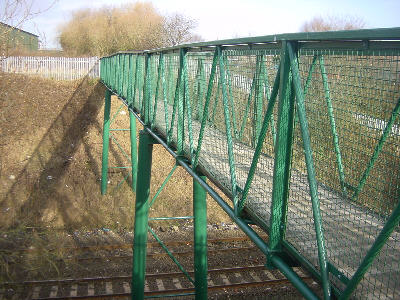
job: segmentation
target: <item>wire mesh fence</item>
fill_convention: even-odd
[[[194,169],[199,168],[232,199],[232,207],[239,216],[249,218],[270,234],[269,247],[275,253],[288,253],[306,267],[320,281],[326,298],[333,292],[337,297],[374,298],[400,298],[400,238],[398,222],[400,218],[400,121],[398,117],[400,106],[400,35],[398,29],[384,31],[355,31],[336,34],[293,35],[223,42],[219,45],[199,44],[142,53],[120,53],[101,59],[101,80],[132,109],[139,113],[142,120],[165,140],[169,146],[188,159]]]

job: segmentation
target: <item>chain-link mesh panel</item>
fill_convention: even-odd
[[[304,85],[313,61],[315,66],[305,99],[307,117],[311,139],[325,239],[329,262],[348,278],[352,277],[384,225],[388,217],[399,200],[400,166],[398,120],[394,124],[385,142],[382,141],[382,136],[400,96],[399,87],[399,58],[396,53],[367,53],[356,51],[321,50],[317,51],[302,50],[299,57],[299,66]],[[288,224],[286,238],[318,268],[318,261],[312,211],[304,158],[300,127],[296,121],[292,165],[291,188],[289,201]],[[400,241],[396,232],[386,244],[359,286],[356,295],[362,298],[399,297],[399,290],[395,283],[399,280]],[[373,164],[372,161],[376,147],[382,142],[382,149]],[[344,288],[340,280],[332,276],[331,280],[337,285]],[[369,174],[367,167],[372,164]],[[366,177],[365,185],[361,181]]]

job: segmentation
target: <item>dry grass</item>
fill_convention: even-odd
[[[130,170],[110,169],[109,176],[109,188],[106,196],[101,196],[100,189],[104,87],[96,81],[84,80],[73,82],[62,82],[19,75],[0,74],[0,239],[0,280],[21,279],[58,276],[58,270],[65,256],[63,252],[48,250],[66,245],[75,245],[71,235],[74,231],[94,230],[104,228],[131,231],[133,227],[135,194],[130,189],[130,177],[116,190],[116,186]],[[182,168],[178,168],[166,187],[161,193],[150,212],[151,216],[183,216],[192,214],[192,179]],[[175,163],[171,156],[159,145],[154,145],[151,196],[155,193]],[[227,222],[228,218],[213,200],[208,199],[209,223]],[[110,166],[128,165],[128,161],[114,143],[110,143]],[[129,128],[129,122],[127,111],[124,107],[112,124],[112,128]],[[115,132],[115,137],[128,154],[130,147],[129,132]],[[21,256],[13,251],[20,248],[31,248],[38,251],[28,252]],[[112,102],[112,114],[116,112],[121,103],[113,97]]]
[[[1,186],[0,199],[1,227],[8,228],[20,225],[39,228],[52,227],[73,229],[94,228],[102,226],[132,228],[135,195],[130,189],[130,177],[116,190],[117,185],[130,171],[110,168],[109,177],[110,182],[108,194],[102,198],[99,191],[101,168],[103,101],[104,88],[98,83],[86,79],[80,82],[59,82],[17,75],[2,75],[1,99],[3,99],[1,113]],[[154,216],[164,216],[180,214],[187,215],[192,213],[192,179],[183,169],[178,168],[165,190],[161,193],[152,210]],[[153,195],[175,163],[169,154],[157,144],[154,151],[151,191]],[[126,166],[129,162],[114,143],[110,143],[110,166]],[[123,108],[112,125],[113,128],[129,128],[128,112]],[[129,132],[115,132],[114,136],[129,155]],[[210,200],[210,222],[224,221],[223,212],[214,213],[215,207]],[[113,98],[112,105],[112,113],[118,109],[120,102]],[[176,207],[181,208],[181,212],[176,212]]]

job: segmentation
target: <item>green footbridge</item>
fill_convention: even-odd
[[[106,87],[104,124],[102,194],[107,190],[108,148],[110,129],[110,101],[113,94],[129,108],[131,132],[132,189],[136,192],[132,291],[132,299],[144,299],[147,236],[149,232],[168,250],[149,225],[149,208],[155,199],[149,199],[153,144],[161,144],[176,160],[176,166],[183,167],[193,178],[193,215],[194,223],[194,278],[176,261],[189,280],[195,285],[195,299],[207,299],[207,226],[206,193],[210,195],[266,256],[265,268],[278,268],[307,299],[323,298],[392,299],[400,298],[400,68],[400,28],[367,30],[287,34],[199,43],[146,51],[117,53],[101,59],[101,80]],[[318,288],[310,287],[293,269],[301,265],[319,284]],[[143,125],[137,152],[136,119]],[[263,239],[253,229],[255,224],[267,233],[268,239]],[[209,181],[218,187],[219,193],[210,186]],[[230,199],[222,198],[221,191]]]

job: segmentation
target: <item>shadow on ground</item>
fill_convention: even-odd
[[[95,208],[100,201],[110,200],[106,196],[102,200],[99,191],[99,181],[101,170],[101,139],[97,139],[102,133],[101,114],[105,86],[86,77],[81,81],[46,131],[42,136],[36,147],[28,156],[25,164],[13,181],[0,201],[1,213],[1,226],[8,228],[18,226],[22,224],[26,227],[61,226],[65,228],[77,228],[95,223],[102,223],[103,211]],[[124,160],[112,144],[110,148],[112,158],[118,166],[124,164]],[[2,173],[4,180],[7,180],[6,175]],[[97,140],[91,139],[96,134]]]

